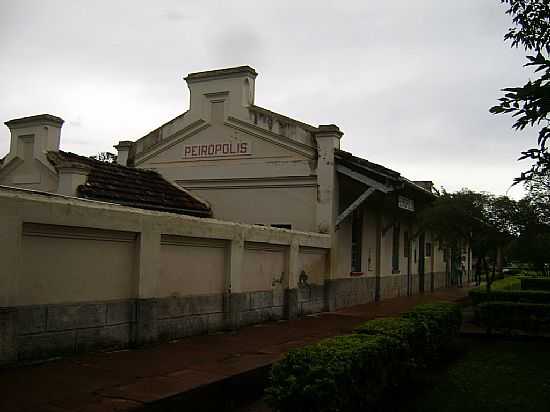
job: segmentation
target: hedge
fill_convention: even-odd
[[[435,303],[433,304],[425,304],[416,306],[413,310],[402,315],[405,319],[411,319],[424,326],[427,330],[426,343],[422,354],[426,361],[437,357],[441,351],[447,348],[454,338],[458,335],[462,321],[462,311],[459,305],[448,303]]]
[[[548,278],[523,277],[521,280],[521,290],[539,290],[550,291],[550,279]]]
[[[407,360],[408,350],[399,340],[385,336],[348,335],[328,339],[304,348],[290,351],[285,358],[273,367],[271,377],[271,386],[267,391],[267,400],[275,410],[312,412],[323,411],[366,410],[377,402],[389,388],[396,384],[394,380]]]
[[[521,276],[509,276],[502,279],[500,279],[493,282],[491,286],[491,290],[521,290]],[[479,289],[487,290],[485,286],[478,288]]]
[[[489,293],[484,290],[471,290],[469,295],[474,305],[486,302],[509,302],[532,303],[546,303],[550,304],[550,291],[522,290],[494,290]]]
[[[355,329],[355,333],[367,335],[378,335],[391,337],[397,339],[405,344],[410,353],[410,358],[419,360],[423,355],[427,341],[428,330],[425,324],[420,324],[413,319],[399,318],[381,318],[366,322]]]
[[[406,381],[414,367],[416,359],[425,356],[427,351],[441,350],[445,344],[458,333],[461,320],[461,311],[459,305],[449,304],[433,304],[419,306],[399,318],[378,319],[367,322],[356,329],[354,334],[327,339],[310,346],[290,351],[285,358],[275,364],[271,372],[271,385],[267,390],[267,400],[274,410],[283,411],[364,411],[374,408],[399,384]]]
[[[504,290],[521,290],[521,277],[517,276],[512,276],[508,277],[503,278],[505,279],[495,280],[491,285],[491,291]],[[486,292],[486,285],[484,284],[476,288],[471,291],[480,292]]]
[[[550,330],[550,304],[523,303],[509,302],[488,302],[480,304],[477,308],[481,324],[486,327],[489,333],[495,330],[499,330],[507,332],[514,330],[520,330],[528,332],[537,333],[542,330]]]

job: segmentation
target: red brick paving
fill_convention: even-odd
[[[290,349],[306,345],[326,337],[349,332],[360,323],[372,318],[390,316],[401,313],[420,303],[439,301],[457,301],[465,298],[468,289],[449,289],[429,294],[395,298],[376,303],[365,304],[291,321],[272,322],[240,329],[238,333],[231,333],[192,337],[146,349],[92,354],[52,361],[38,365],[15,368],[0,369],[0,412],[65,412],[70,411],[89,412],[128,411],[220,380],[270,364],[278,359]]]

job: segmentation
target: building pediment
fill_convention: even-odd
[[[191,163],[212,163],[218,161],[222,163],[233,163],[241,161],[245,162],[262,160],[264,162],[277,159],[311,161],[316,158],[315,148],[311,146],[280,135],[238,118],[230,116],[225,121],[218,123],[208,123],[204,121],[198,121],[180,130],[176,130],[173,134],[162,139],[142,152],[136,153],[133,164],[137,167],[154,168],[159,165],[166,164],[187,166]]]

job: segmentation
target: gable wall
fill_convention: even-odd
[[[312,150],[305,147],[295,147],[284,138],[279,142],[276,136],[254,129],[247,130],[241,125],[237,126],[229,122],[215,122],[190,135],[178,137],[148,158],[138,159],[137,167],[156,170],[170,181],[188,190],[211,204],[215,218],[253,224],[290,224],[294,230],[315,231],[317,184]],[[200,147],[207,147],[212,151],[224,144],[234,151],[246,145],[243,153],[211,155],[199,155]]]
[[[50,192],[56,192],[58,187],[58,177],[37,160],[33,159],[24,160],[15,159],[12,164],[5,165],[4,170],[0,169],[0,185],[18,187],[23,189],[36,190]]]

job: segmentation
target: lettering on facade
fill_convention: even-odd
[[[403,196],[398,196],[398,207],[402,209],[414,212],[415,208],[414,207],[414,200],[408,198]]]
[[[208,158],[234,156],[252,155],[250,142],[232,142],[230,143],[216,143],[204,144],[184,145],[183,152],[183,158],[185,159]]]

